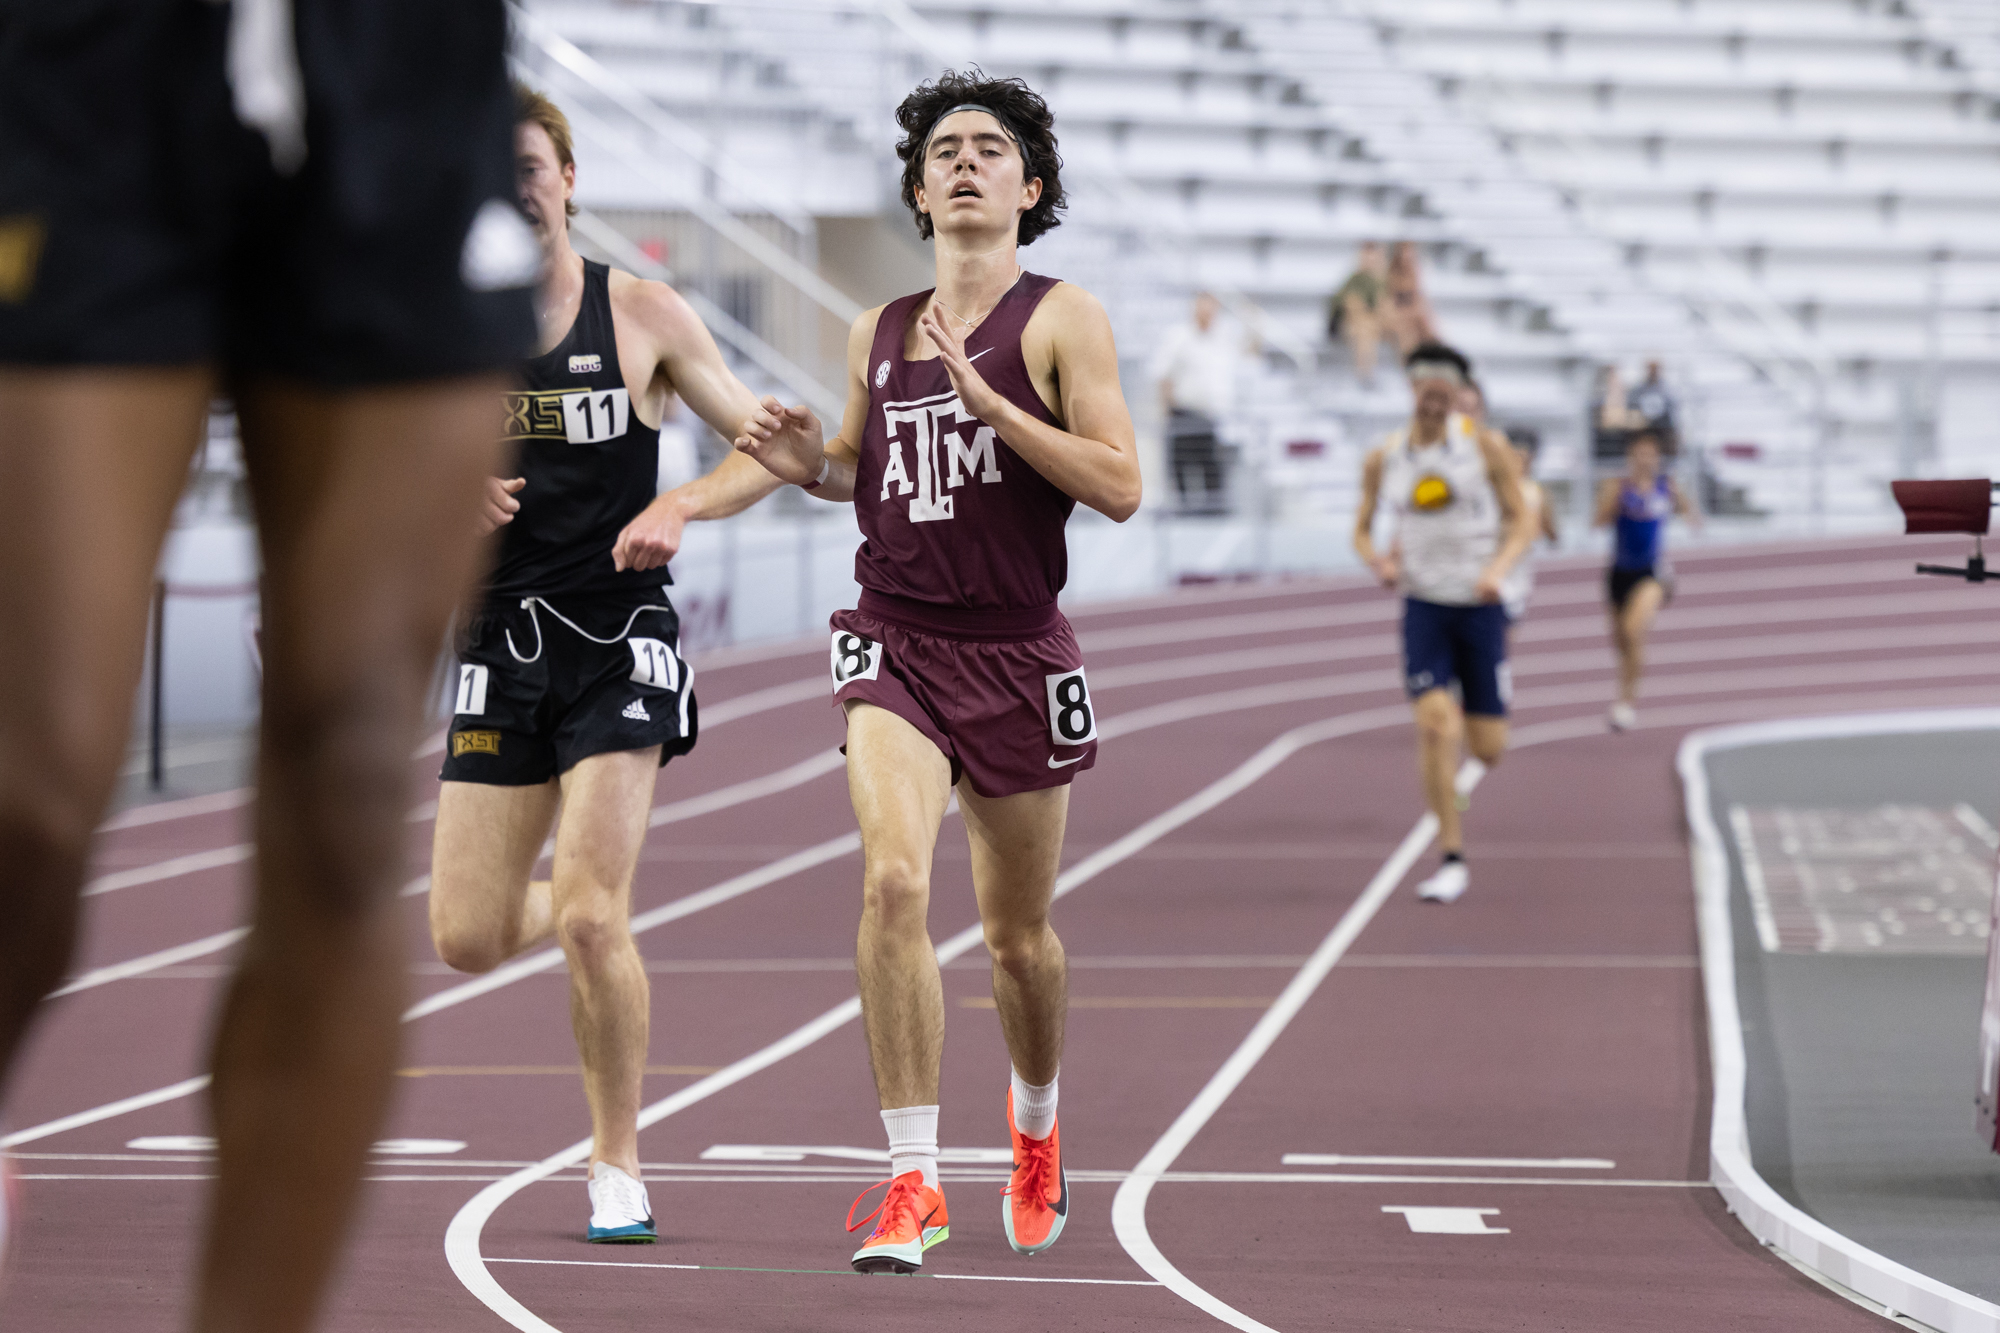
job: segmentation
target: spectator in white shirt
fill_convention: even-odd
[[[1158,349],[1152,367],[1168,417],[1169,457],[1184,512],[1213,513],[1223,510],[1222,471],[1215,422],[1232,407],[1243,339],[1219,321],[1220,301],[1204,291],[1195,298],[1192,320],[1172,330]]]

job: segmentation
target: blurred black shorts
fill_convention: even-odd
[[[93,366],[223,362],[233,374],[273,374],[332,389],[501,369],[530,351],[537,247],[514,206],[513,103],[505,62],[507,28],[499,0],[0,0],[0,363]],[[238,119],[243,96],[259,127]]]

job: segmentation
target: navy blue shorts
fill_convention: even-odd
[[[1454,607],[1407,597],[1403,621],[1405,686],[1411,699],[1458,681],[1466,715],[1505,717],[1512,689],[1506,658],[1508,621],[1504,607],[1498,603]]]

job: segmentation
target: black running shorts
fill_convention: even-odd
[[[501,0],[281,0],[251,7],[199,0],[0,0],[0,363],[51,365],[176,365],[207,361],[332,389],[495,371],[530,351],[536,246],[514,206],[513,101],[505,64],[507,29]],[[251,21],[231,39],[232,14],[292,16],[293,40]],[[254,129],[237,118],[239,104],[263,127]]]
[[[678,619],[661,588],[638,593],[591,598],[528,599],[489,605],[470,624],[460,649],[453,717],[441,779],[512,786],[542,784],[594,754],[662,747],[660,763],[692,750],[699,732],[692,671],[678,653]]]

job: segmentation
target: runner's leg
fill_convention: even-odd
[[[498,464],[502,381],[499,376],[338,392],[260,381],[237,395],[264,559],[264,699],[259,757],[255,926],[226,999],[215,1043],[212,1109],[220,1150],[193,1326],[207,1333],[285,1333],[310,1326],[353,1211],[362,1163],[386,1106],[396,1052],[406,964],[395,891],[405,844],[410,759],[449,615],[471,584],[480,547],[474,535],[485,481]]]
[[[1498,765],[1506,751],[1509,732],[1508,720],[1504,717],[1477,715],[1466,715],[1465,720],[1465,749],[1489,769]]]
[[[1466,723],[1459,705],[1447,688],[1427,689],[1412,702],[1417,731],[1419,769],[1428,806],[1439,821],[1439,847],[1448,854],[1462,851],[1461,825],[1455,783]]]
[[[561,776],[562,812],[558,824],[553,883],[556,933],[570,967],[571,1014],[591,1113],[594,1142],[592,1162],[604,1161],[638,1180],[637,1123],[649,1037],[650,995],[648,978],[629,927],[632,879],[645,835],[659,764],[659,746],[640,750],[603,753],[583,759]]]
[[[1003,1033],[1015,1069],[1028,1085],[1046,1085],[1056,1078],[1061,1059],[1067,998],[1067,963],[1062,945],[1048,920],[1062,849],[1070,787],[1064,785],[1002,798],[982,797],[962,781],[957,791],[971,849],[971,869],[986,945],[992,958],[993,991]]]
[[[886,709],[859,702],[846,704],[849,787],[862,838],[864,859],[863,909],[857,945],[857,968],[865,1028],[881,1107],[886,1110],[937,1104],[944,1021],[941,976],[927,927],[930,878],[936,837],[950,794],[950,765],[935,745],[912,725]]]
[[[119,772],[144,656],[148,610],[161,543],[186,477],[213,386],[205,369],[55,370],[0,369],[0,488],[9,505],[0,529],[0,769],[0,906],[8,926],[0,932],[0,1087],[43,996],[60,984],[72,954],[89,842]]]
[[[1634,587],[1623,609],[1617,613],[1619,649],[1619,699],[1629,705],[1635,705],[1639,683],[1643,671],[1645,642],[1652,623],[1664,601],[1665,589],[1657,579],[1645,578]]]
[[[561,788],[554,782],[514,787],[452,780],[441,783],[435,826],[429,908],[432,937],[440,959],[458,971],[484,973],[533,946],[544,943],[554,932],[551,881],[530,881],[561,802]]]

